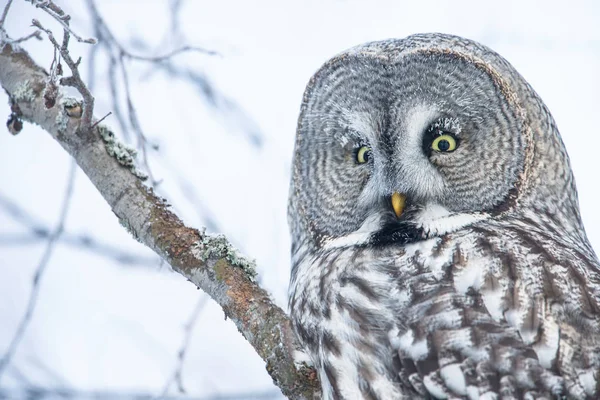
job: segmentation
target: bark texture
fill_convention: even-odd
[[[312,368],[297,365],[294,361],[294,352],[300,349],[287,316],[254,281],[253,264],[238,254],[223,236],[212,236],[188,227],[170,210],[167,202],[153,193],[142,181],[133,163],[132,150],[116,141],[110,129],[103,125],[98,125],[87,131],[80,130],[81,112],[72,112],[83,105],[78,101],[66,97],[60,87],[56,103],[47,109],[43,95],[48,81],[48,73],[35,63],[25,51],[9,43],[0,43],[0,83],[7,93],[13,110],[22,120],[37,124],[50,134],[75,160],[107,202],[120,222],[135,238],[158,254],[178,272],[207,293],[223,308],[225,315],[235,323],[239,330],[266,363],[266,367],[274,382],[289,399],[311,399],[319,397],[317,376]]]

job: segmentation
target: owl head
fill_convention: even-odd
[[[305,92],[298,124],[290,196],[289,216],[294,245],[305,240],[316,246],[416,241],[454,231],[488,218],[509,218],[513,215],[531,212],[548,214],[568,231],[582,231],[575,187],[567,155],[551,115],[537,94],[506,60],[486,47],[469,40],[444,34],[420,34],[403,39],[368,43],[349,50],[329,60],[311,79]]]

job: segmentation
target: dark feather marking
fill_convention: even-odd
[[[352,318],[355,322],[361,326],[361,329],[368,330],[370,322],[366,315],[358,311],[355,307],[348,303],[344,297],[339,294],[336,298],[336,303],[337,307],[340,312],[347,311],[350,318]]]
[[[433,248],[431,252],[431,256],[435,257],[439,257],[442,252],[448,247],[448,245],[452,243],[451,236],[449,235],[443,235],[438,241],[436,245]]]
[[[437,354],[435,351],[429,351],[426,357],[423,359],[416,361],[415,366],[417,370],[421,376],[425,376],[432,372],[433,372],[439,369],[439,364]],[[428,347],[431,348],[431,344],[428,339]]]
[[[500,384],[499,379],[499,375],[492,366],[492,362],[484,361],[477,364],[476,371],[478,386],[482,386],[487,388],[493,392],[497,394]]]
[[[379,400],[379,398],[372,388],[370,382],[375,381],[376,377],[370,367],[361,362],[358,366],[359,383],[359,387],[361,392],[364,396],[365,400]]]
[[[364,395],[364,399],[367,400],[379,400],[379,398],[368,383],[364,384],[366,385],[360,385],[360,389],[362,394]]]
[[[500,381],[500,389],[499,393],[500,393],[502,399],[511,399],[509,400],[516,399],[522,398],[520,394],[516,387],[515,377],[508,375],[502,377]]]
[[[541,255],[548,260],[556,264],[561,264],[560,260],[559,260],[552,254],[547,251],[540,243],[539,238],[532,237],[530,232],[518,227],[512,226],[508,228],[516,233],[518,238],[521,240],[532,253]]]
[[[340,356],[341,353],[340,346],[336,338],[328,331],[324,331],[322,337],[322,343],[325,349],[326,349],[336,356]]]
[[[332,366],[327,362],[325,361],[323,364],[323,368],[327,377],[328,380],[333,390],[333,399],[336,400],[341,400],[339,396],[340,391],[337,380],[337,376],[335,371]]]
[[[324,319],[329,320],[331,319],[331,308],[328,306],[324,306],[323,308],[322,306],[323,315]]]
[[[566,246],[555,239],[558,237],[559,238],[563,236],[564,232],[560,230],[555,230],[555,228],[549,224],[544,225],[544,227],[540,227],[533,222],[529,222],[534,226],[538,226],[539,228],[532,232],[528,232],[531,236],[533,232],[534,233],[542,237],[545,241],[553,243],[556,247],[560,248]],[[580,249],[577,245],[578,244],[571,241],[569,244],[569,250],[574,251],[579,259],[584,260],[589,266],[593,266],[597,265],[593,255],[588,253],[587,248],[585,252]],[[554,235],[550,235],[547,231],[551,229],[553,230]],[[539,240],[539,238],[534,238],[534,240],[537,239]],[[531,221],[529,218],[528,221]],[[557,226],[561,226],[560,224]]]
[[[521,183],[517,181],[515,187],[511,188],[504,199],[502,200],[500,204],[495,207],[491,212],[491,215],[497,216],[515,207],[518,196]]]
[[[402,367],[402,371],[405,372],[407,377],[412,374],[417,372],[417,370],[413,360],[407,357],[402,357],[399,353],[398,356]]]
[[[510,253],[500,250],[496,244],[494,244],[491,238],[497,238],[497,236],[491,232],[485,229],[474,228],[474,231],[477,231],[478,235],[477,242],[478,246],[488,254],[492,254],[499,258],[506,274],[509,279],[508,289],[504,294],[502,303],[503,305],[503,313],[509,309],[516,307],[515,298],[509,294],[514,290],[514,282],[518,279],[517,268],[517,262],[514,256]]]
[[[461,267],[465,267],[466,265],[466,259],[463,254],[459,245],[456,245],[455,250],[453,254],[453,259],[452,263],[455,271],[457,270],[457,266]]]
[[[378,297],[374,290],[370,287],[368,282],[355,276],[351,276],[349,277],[345,277],[341,278],[340,283],[343,286],[350,284],[354,286],[368,298],[371,300],[378,300]]]
[[[314,334],[309,334],[307,330],[305,329],[303,325],[298,324],[294,324],[294,327],[297,333],[300,337],[303,343],[304,343],[312,349],[315,349],[317,344],[315,340],[315,338]]]
[[[310,302],[310,303],[307,308],[310,313],[313,317],[317,317],[322,313],[314,302]]]
[[[476,309],[484,311],[487,313],[487,309],[484,304],[482,294],[478,291],[473,288],[474,287],[469,287],[465,295],[465,299],[463,299],[467,301],[467,306],[472,309]]]
[[[417,372],[411,360],[407,359],[401,359],[399,352],[394,352],[393,359],[393,370],[397,375],[397,377],[401,383],[405,387],[412,388],[412,385],[409,379],[410,374]]]
[[[362,269],[366,268],[369,264],[360,261],[359,258],[362,258],[366,249],[365,247],[357,246],[351,253],[348,263],[350,265],[356,266],[357,268]]]
[[[474,361],[470,358],[465,358],[460,366],[464,376],[466,385],[469,386],[477,386],[477,377],[475,369],[476,365]]]
[[[327,285],[330,281],[329,277],[335,270],[335,263],[342,253],[341,251],[333,251],[326,254],[325,259],[326,263],[324,263],[325,267],[325,272],[321,277],[319,281],[319,295],[322,300],[325,301],[327,290],[328,289]]]
[[[547,216],[555,223],[551,224],[547,223],[541,219],[539,221],[535,221],[527,216],[522,216],[518,219],[522,222],[533,227],[537,228],[536,231],[540,234],[550,239],[550,235],[546,235],[548,231],[551,231],[553,237],[559,237],[563,236],[565,232],[561,225],[557,220],[553,219],[553,217],[550,213],[544,212],[543,215]],[[538,213],[542,214],[542,211],[538,211]],[[557,229],[557,227],[561,227],[561,230]]]
[[[541,332],[541,322],[539,318],[539,310],[540,304],[534,299],[529,299],[529,304],[525,311],[525,313],[521,327],[521,331],[528,331],[535,332],[534,339],[532,343],[538,342],[540,338]]]
[[[580,297],[582,305],[582,312],[589,318],[593,318],[600,313],[600,307],[590,295],[588,289],[586,277],[583,277],[569,259],[563,261],[559,260],[542,246],[539,243],[539,241],[532,237],[531,233],[518,228],[512,227],[512,229],[519,233],[519,238],[535,253],[540,254],[548,260],[556,264],[562,265],[567,264],[568,268],[569,276],[576,282],[578,287],[581,288],[580,293]],[[584,255],[578,252],[579,257]],[[555,243],[551,238],[545,238],[548,239]]]

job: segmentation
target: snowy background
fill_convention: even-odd
[[[151,1],[97,0],[97,9],[118,41],[133,54],[158,56],[187,44],[218,51],[219,57],[194,52],[177,55],[166,67],[129,59],[126,63],[132,99],[144,134],[159,150],[148,150],[149,164],[160,194],[167,198],[187,224],[224,233],[245,253],[257,259],[261,283],[282,307],[286,307],[289,247],[286,218],[287,191],[296,120],[305,83],[316,69],[332,55],[362,42],[431,31],[459,34],[482,42],[502,54],[527,78],[552,111],[568,149],[577,180],[583,217],[592,245],[600,252],[600,227],[597,117],[600,110],[600,2],[555,1],[437,2],[315,0],[311,1]],[[64,232],[58,241],[40,281],[33,317],[9,365],[0,377],[0,398],[17,398],[21,388],[68,392],[94,396],[182,396],[172,378],[179,362],[178,353],[190,332],[181,380],[187,395],[196,398],[278,398],[282,395],[272,383],[260,359],[215,304],[129,236],[85,176],[78,170]],[[47,246],[47,234],[56,228],[72,161],[57,143],[37,127],[28,125],[14,138],[3,127],[0,136],[0,358],[4,355],[26,310],[34,276]],[[24,0],[15,0],[6,25],[12,38],[31,33],[30,20],[36,18],[59,34],[57,24]],[[97,117],[114,110],[108,77],[108,57],[100,50],[93,61]],[[71,27],[82,36],[95,36],[87,3],[82,0],[57,1],[72,17]],[[24,44],[38,62],[48,68],[53,57],[50,43],[34,41]],[[135,135],[123,129],[114,114],[104,121],[135,145]],[[89,67],[89,45],[72,44],[72,54],[83,56],[83,72]],[[6,97],[0,93],[0,116],[9,114]],[[125,108],[121,91],[119,106]]]

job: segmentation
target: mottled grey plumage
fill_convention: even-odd
[[[290,289],[290,305],[294,326],[321,378],[324,398],[342,399],[451,398],[489,399],[548,398],[564,397],[578,399],[599,398],[600,340],[600,265],[586,237],[580,216],[575,183],[565,149],[550,112],[527,82],[501,56],[473,41],[442,34],[421,34],[402,39],[368,43],[346,51],[326,63],[308,83],[299,119],[289,206],[293,265]],[[431,141],[446,131],[459,143],[454,151],[432,151]],[[407,195],[405,212],[397,218],[389,202],[393,192]],[[357,150],[364,145],[371,149],[367,162],[357,162]]]

